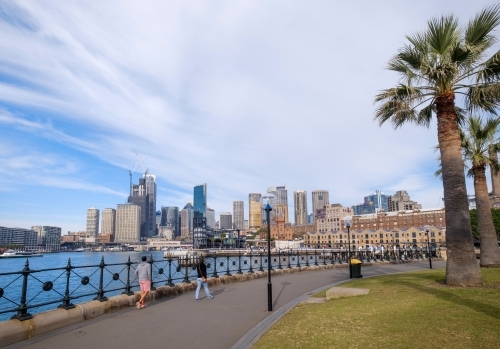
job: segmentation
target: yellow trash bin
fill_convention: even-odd
[[[350,268],[351,278],[362,278],[361,271],[361,269],[362,261],[358,259],[351,259],[351,263]]]

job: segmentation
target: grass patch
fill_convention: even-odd
[[[252,348],[256,349],[277,348],[393,348],[451,348],[455,349],[484,348],[500,347],[500,269],[481,269],[486,283],[480,287],[449,287],[444,284],[445,270],[440,269],[360,279],[342,285],[342,287],[368,288],[371,292],[365,296],[339,298],[330,300],[323,304],[302,304],[294,308],[272,327]],[[319,297],[326,297],[326,290],[315,295]]]

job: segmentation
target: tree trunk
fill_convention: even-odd
[[[446,284],[464,286],[481,284],[483,280],[475,254],[473,243],[464,172],[464,165],[461,150],[461,143],[456,116],[454,100],[454,94],[451,92],[437,97],[435,102],[437,110],[438,139],[441,157],[446,223],[446,243],[447,249]]]
[[[485,175],[485,165],[479,166],[473,168],[474,180],[474,186],[477,210],[478,230],[481,242],[481,246],[480,265],[483,267],[500,267],[500,250],[498,246],[497,238],[492,216]]]

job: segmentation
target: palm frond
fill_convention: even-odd
[[[500,79],[500,49],[482,65],[481,64],[481,69],[477,71],[477,82],[488,82],[486,83],[497,81]]]
[[[459,22],[452,14],[447,16],[443,16],[439,18],[434,18],[428,21],[428,29],[426,33],[426,41],[430,48],[432,53],[443,55],[448,54],[451,50],[459,44],[460,40]]]
[[[496,110],[500,105],[500,82],[495,82],[497,83],[493,83],[478,85],[470,86],[467,91],[466,105],[466,109],[473,112],[476,111],[485,111],[492,114],[496,115],[497,111]]]
[[[492,46],[496,42],[496,38],[491,33],[500,23],[500,5],[497,4],[486,7],[472,19],[469,22],[465,30],[465,45],[469,48],[473,47],[482,50],[483,52]]]

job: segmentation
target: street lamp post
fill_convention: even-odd
[[[426,225],[424,228],[426,232],[427,238],[427,244],[429,260],[429,266],[431,270],[432,268],[431,249],[430,246],[429,240],[429,236],[430,226]]]
[[[267,237],[268,267],[268,284],[267,288],[268,298],[268,311],[272,311],[272,293],[271,270],[271,254],[270,231],[270,213],[273,209],[276,202],[276,197],[272,194],[268,193],[261,196],[261,205],[262,209],[266,211],[267,227]]]
[[[350,255],[350,241],[351,243],[350,234],[350,228],[352,224],[352,216],[346,216],[344,219],[344,223],[347,228],[348,234],[348,261],[349,273],[351,279],[352,277],[351,258]]]

